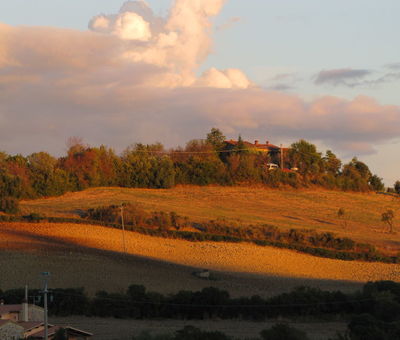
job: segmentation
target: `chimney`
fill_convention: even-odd
[[[255,140],[254,144],[257,146],[259,142],[258,140]]]
[[[22,303],[22,313],[21,318],[22,316],[22,321],[27,322],[29,321],[29,317],[28,302],[28,287],[26,284],[25,289],[25,297]]]
[[[267,139],[266,144],[267,145],[269,145],[269,141]]]

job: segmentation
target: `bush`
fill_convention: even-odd
[[[16,214],[19,210],[19,202],[17,199],[10,197],[5,197],[0,199],[0,211],[10,214]]]
[[[393,323],[385,322],[377,320],[372,316],[368,314],[361,314],[363,315],[358,315],[353,318],[348,326],[351,340],[391,340],[400,338],[400,323],[398,322]]]
[[[41,215],[37,213],[32,213],[30,214],[22,217],[25,219],[30,222],[39,222],[45,218]]]
[[[263,330],[260,334],[262,339],[265,340],[307,340],[309,339],[306,333],[302,331],[288,325],[284,324],[277,324],[270,328],[271,329]]]
[[[212,332],[202,331],[199,329],[195,327],[188,325],[190,326],[186,326],[181,330],[177,331],[175,337],[172,339],[177,340],[229,340],[230,338],[224,334],[220,332],[216,331]]]

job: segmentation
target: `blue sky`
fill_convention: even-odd
[[[212,51],[196,71],[199,78],[204,71],[214,67],[219,70],[232,68],[242,70],[250,80],[266,91],[279,91],[289,96],[300,98],[308,103],[324,96],[333,96],[350,101],[359,96],[364,96],[376,100],[378,104],[400,106],[400,49],[397,42],[397,35],[400,30],[400,22],[397,17],[400,10],[400,2],[393,0],[342,0],[330,1],[308,0],[228,0],[217,17],[211,19],[214,25]],[[0,22],[14,26],[41,26],[58,27],[86,31],[91,18],[96,15],[117,13],[123,2],[114,0],[7,0],[0,2]],[[393,132],[387,138],[371,136],[371,144],[376,152],[359,152],[355,149],[339,148],[338,153],[343,156],[358,155],[364,160],[390,184],[400,178],[397,168],[400,164],[398,149],[400,136]],[[238,131],[250,138],[262,138],[263,128],[254,129],[246,122],[227,129],[233,138]],[[147,0],[155,14],[166,17],[173,3],[168,0]],[[327,140],[305,127],[304,137],[315,141],[322,148],[331,148],[336,150],[333,137]],[[290,143],[301,135],[289,133],[276,142]],[[180,138],[176,136],[170,140],[160,140],[167,144],[180,143]],[[373,117],[387,118],[391,113],[386,109]],[[388,118],[389,125],[398,123],[396,119]],[[14,149],[9,152],[25,152],[19,147]],[[99,139],[93,138],[89,142],[98,143]],[[353,141],[360,144],[361,136]],[[363,144],[369,137],[364,135]],[[347,135],[348,143],[353,142]],[[266,134],[272,131],[265,129]]]

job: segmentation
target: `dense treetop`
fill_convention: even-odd
[[[332,151],[328,150],[325,155],[318,151],[316,146],[304,140],[293,143],[290,148],[275,153],[261,152],[245,143],[240,136],[235,146],[228,148],[223,134],[220,130],[213,128],[204,140],[191,140],[183,147],[167,150],[159,143],[149,145],[137,144],[128,147],[121,155],[117,155],[112,149],[105,146],[93,147],[86,145],[79,139],[70,139],[66,156],[56,158],[45,152],[37,152],[25,157],[21,155],[9,155],[0,151],[0,197],[29,198],[60,195],[69,191],[83,190],[90,187],[109,186],[152,188],[168,188],[181,184],[204,185],[230,185],[253,184],[271,187],[289,186],[294,188],[314,186],[319,186],[331,189],[359,191],[380,190],[385,189],[380,177],[372,174],[367,165],[356,158],[344,165]],[[277,164],[280,169],[271,169],[268,165],[272,163]]]

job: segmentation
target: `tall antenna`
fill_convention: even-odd
[[[44,278],[44,288],[43,292],[44,296],[44,340],[48,340],[48,306],[47,302],[48,286],[48,278],[50,277],[50,273],[48,272],[43,272],[42,275]]]
[[[123,246],[124,252],[126,255],[127,251],[126,248],[125,235],[124,218],[123,210],[124,206],[124,204],[122,204],[121,207],[121,218],[122,230]]]

